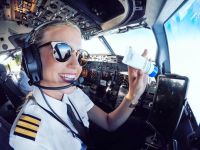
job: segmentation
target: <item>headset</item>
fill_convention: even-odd
[[[42,65],[40,57],[40,55],[39,51],[35,42],[36,40],[36,36],[40,31],[44,29],[50,25],[54,24],[58,24],[63,22],[65,21],[52,20],[54,21],[49,21],[42,24],[35,28],[29,33],[27,35],[25,39],[24,47],[22,49],[22,66],[23,66],[26,73],[30,80],[30,84],[35,84],[39,83],[42,79]]]

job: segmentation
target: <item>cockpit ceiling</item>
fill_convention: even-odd
[[[146,0],[86,0],[1,0],[0,5],[0,10],[1,14],[0,16],[0,20],[15,20],[18,24],[22,24],[28,27],[33,27],[37,26],[42,23],[49,20],[67,20],[72,22],[78,25],[82,31],[83,35],[86,39],[97,34],[102,31],[104,31],[118,27],[134,23],[139,23],[140,19],[145,15]]]

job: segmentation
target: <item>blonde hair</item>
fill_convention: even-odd
[[[60,26],[66,26],[77,29],[80,33],[81,33],[81,32],[80,28],[76,25],[70,22],[62,21],[64,22],[59,22],[51,23],[44,27],[42,29],[42,26],[40,30],[39,28],[38,30],[34,35],[33,43],[37,45],[41,45],[43,43],[41,43],[44,36],[45,32],[51,29],[52,28]]]

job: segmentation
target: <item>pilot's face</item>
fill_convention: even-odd
[[[52,87],[58,86],[62,86],[70,84],[70,81],[72,81],[78,78],[82,70],[82,68],[79,63],[78,60],[77,52],[81,47],[81,34],[79,30],[73,27],[64,25],[59,25],[61,26],[55,26],[48,29],[45,33],[42,40],[42,44],[53,41],[60,42],[64,42],[68,44],[73,50],[68,60],[64,62],[60,62],[58,61],[54,58],[52,46],[50,45],[45,46],[40,49],[40,53],[42,64],[43,76],[43,80],[41,81],[41,85]],[[61,90],[62,93],[70,93],[74,90],[74,87],[69,88],[64,90]]]

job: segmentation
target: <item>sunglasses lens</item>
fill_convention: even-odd
[[[86,65],[90,56],[88,52],[84,50],[80,50],[80,52],[78,60],[80,65],[82,66]]]
[[[71,55],[72,49],[67,43],[59,43],[55,42],[53,43],[52,41],[51,45],[52,43],[53,51],[53,55],[56,60],[60,62],[65,62],[69,59]],[[78,53],[78,60],[80,65],[82,66],[86,65],[90,56],[88,52],[84,50],[79,50]]]
[[[72,48],[67,44],[65,43],[56,43],[54,47],[54,51],[53,54],[55,59],[60,62],[64,62],[68,60],[71,55]]]

